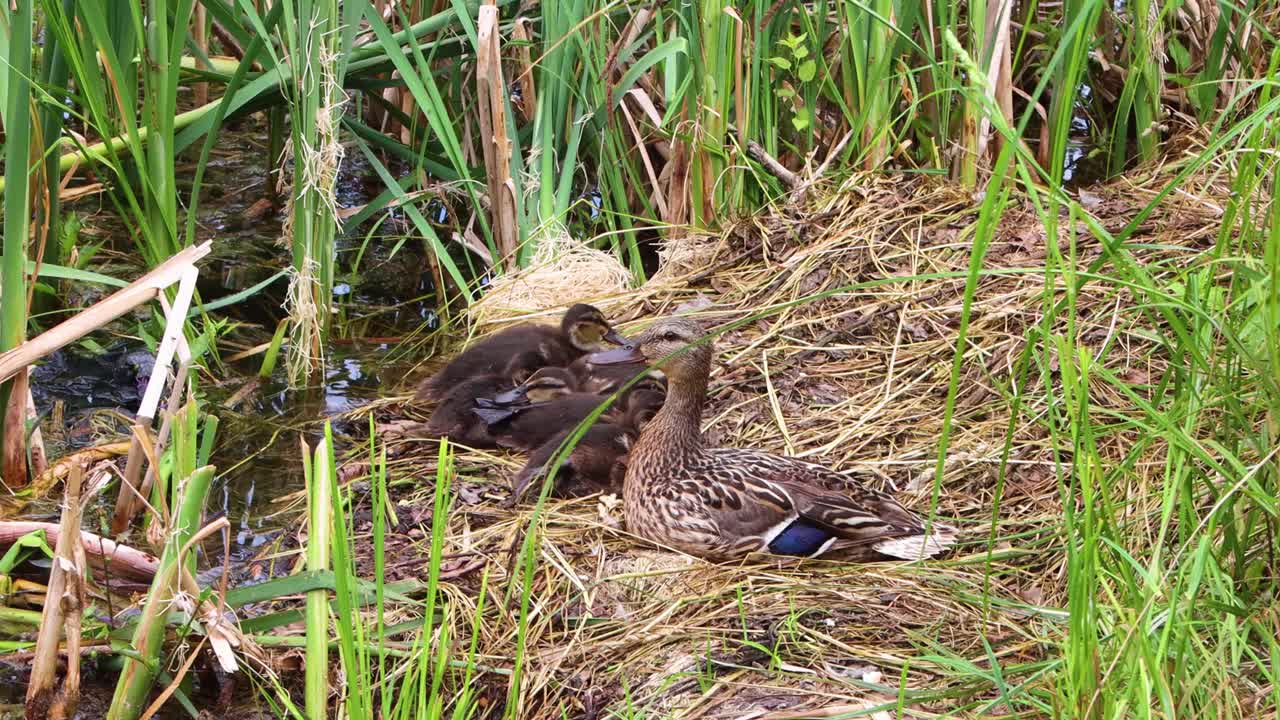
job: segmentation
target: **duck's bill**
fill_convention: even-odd
[[[604,335],[604,340],[612,344],[620,346],[624,346],[628,345],[629,341],[615,330],[610,329],[610,331]]]
[[[645,359],[638,345],[632,344],[625,344],[621,347],[588,355],[588,363],[602,365],[614,365],[638,363],[644,362]]]

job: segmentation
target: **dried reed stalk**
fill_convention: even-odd
[[[512,38],[517,45],[516,52],[516,68],[517,74],[516,81],[519,85],[520,95],[520,100],[517,104],[523,117],[526,122],[532,122],[536,112],[536,89],[533,77],[533,64],[531,52],[532,34],[530,28],[531,22],[528,18],[520,17],[513,23]]]
[[[29,390],[27,372],[25,368],[14,376],[5,413],[3,427],[8,429],[0,440],[0,479],[11,491],[28,486],[29,480],[26,451],[26,433],[27,405]]]
[[[80,536],[81,511],[80,492],[85,470],[84,465],[77,465],[72,470],[67,482],[54,559],[42,614],[26,697],[25,717],[29,720],[66,720],[76,716],[80,691],[80,658],[81,622],[85,598],[85,574],[87,567],[85,549]],[[62,684],[57,683],[56,673],[59,654],[59,639],[65,636],[66,672]]]
[[[183,330],[187,313],[195,288],[197,270],[190,265],[182,273],[174,303],[170,305],[161,295],[160,301],[165,311],[165,329],[137,416],[128,457],[112,521],[112,532],[118,535],[124,531],[138,511],[149,491],[157,470],[155,461],[163,451],[167,439],[171,413],[163,421],[159,437],[153,440],[150,436],[151,426],[156,416],[160,397],[174,354],[178,355],[180,364],[170,396],[169,409],[175,408],[187,379],[187,373],[192,357]],[[156,448],[154,454],[148,458],[143,452],[144,441]],[[150,467],[141,484],[138,480],[142,474],[144,460],[151,460]]]
[[[477,51],[476,68],[477,98],[481,138],[480,144],[483,150],[490,203],[492,232],[506,269],[516,269],[518,259],[516,254],[519,236],[515,190],[510,171],[511,151],[504,110],[506,91],[502,73],[498,7],[494,4],[487,4],[479,8],[477,28]]]

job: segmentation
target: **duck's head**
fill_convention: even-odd
[[[701,326],[689,319],[676,317],[660,320],[622,347],[594,354],[589,357],[589,362],[602,365],[641,362],[645,362],[671,378],[705,375],[709,372],[714,349],[710,339],[700,342],[705,336]]]
[[[600,310],[588,304],[575,304],[566,311],[561,324],[561,330],[575,348],[583,352],[594,352],[602,350],[609,344],[622,345],[626,344],[626,339],[616,332]]]

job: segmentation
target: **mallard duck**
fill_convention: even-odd
[[[474,413],[486,423],[488,432],[501,447],[527,452],[531,452],[560,431],[575,427],[604,402],[605,397],[591,393],[578,392],[575,380],[567,369],[559,367],[544,367],[535,372],[525,383],[507,392],[477,400]],[[621,415],[617,408],[611,407],[599,418],[607,422]]]
[[[627,346],[593,355],[593,363],[648,361],[664,371],[668,381],[667,400],[630,449],[624,481],[624,511],[628,529],[636,535],[709,560],[732,560],[754,552],[791,557],[814,557],[842,549],[852,556],[866,557],[868,549],[893,558],[914,559],[937,554],[954,542],[954,531],[935,523],[928,529],[924,521],[889,495],[863,486],[850,475],[812,463],[755,450],[705,447],[700,428],[714,349],[698,325],[689,319],[670,318],[657,322]]]
[[[625,458],[632,444],[645,424],[651,420],[664,401],[665,394],[650,389],[630,393],[625,414],[618,422],[598,423],[587,429],[562,463],[554,478],[555,484],[551,494],[560,497],[574,497],[621,488],[626,469]],[[551,463],[576,428],[568,428],[553,436],[535,450],[524,467],[513,479],[513,489],[509,504],[517,502],[533,481],[541,479],[549,472]]]
[[[478,398],[488,397],[505,392],[525,381],[546,363],[541,353],[529,351],[515,355],[510,359],[502,372],[477,377],[461,382],[443,395],[426,424],[426,433],[436,437],[446,437],[453,441],[475,448],[497,448],[497,442],[489,432],[487,424],[473,412]]]
[[[612,327],[600,310],[590,305],[576,304],[566,311],[558,327],[530,322],[509,327],[470,346],[418,387],[414,400],[423,401],[436,399],[468,379],[486,375],[499,374],[512,357],[528,352],[538,353],[543,359],[542,366],[565,366],[584,354],[603,349],[609,343],[620,345],[626,342]]]

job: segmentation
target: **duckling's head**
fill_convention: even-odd
[[[512,356],[505,367],[503,374],[516,384],[523,384],[538,370],[547,366],[547,359],[541,352],[528,351]]]
[[[651,389],[635,390],[628,396],[626,420],[629,425],[637,431],[642,430],[645,425],[653,419],[662,406],[665,400],[665,392]]]
[[[561,330],[575,348],[583,352],[596,352],[604,349],[607,343],[622,345],[626,343],[625,339],[614,330],[601,311],[593,306],[579,303],[569,308],[562,319]]]
[[[588,361],[598,364],[612,364],[644,361],[672,379],[705,376],[709,373],[714,349],[711,339],[700,342],[706,334],[696,322],[686,318],[673,317],[660,320],[623,347],[595,354]]]
[[[529,402],[534,403],[547,402],[575,391],[574,378],[565,368],[557,367],[542,367],[528,377],[520,389]]]

